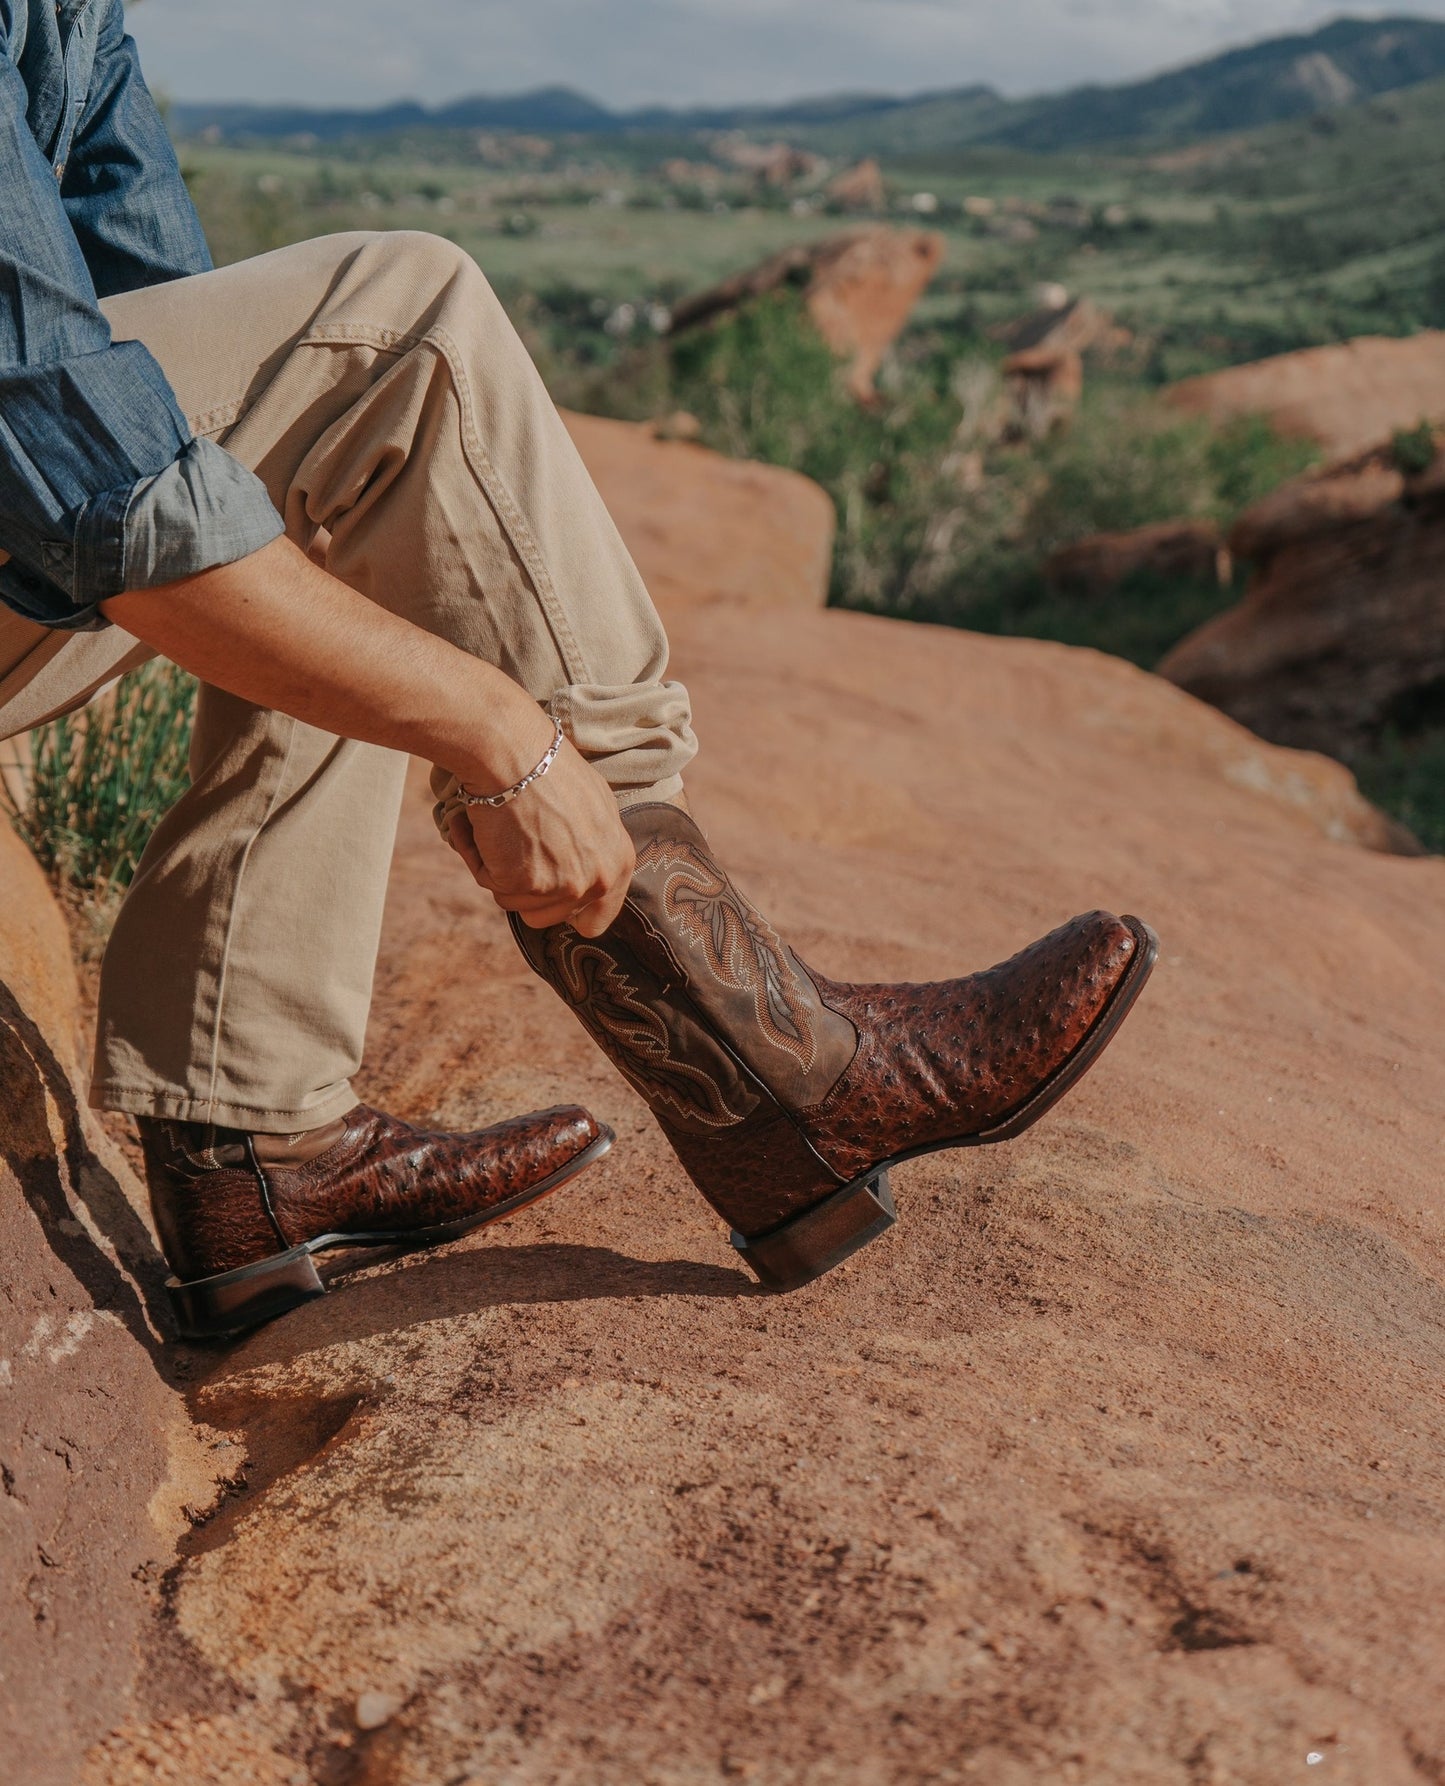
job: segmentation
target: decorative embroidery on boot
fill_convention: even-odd
[[[675,841],[660,839],[647,843],[637,855],[638,876],[658,874],[662,907],[690,943],[701,951],[708,967],[725,985],[748,995],[763,1037],[792,1056],[805,1073],[812,1068],[818,1050],[812,1007],[817,993],[801,981],[785,946],[765,918],[748,903],[713,862]]]
[[[721,1077],[708,1071],[698,1062],[713,1057],[725,1061],[706,1034],[675,1009],[670,1011],[673,1026],[684,1025],[690,1030],[687,1060],[682,1058],[666,1017],[608,948],[582,938],[566,927],[558,927],[546,939],[547,976],[617,1067],[664,1123],[670,1120],[685,1131],[714,1131],[735,1126],[756,1110],[760,1101],[735,1072],[725,1087]]]

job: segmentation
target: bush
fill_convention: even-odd
[[[1240,590],[1213,582],[1166,580],[1144,572],[1123,581],[1105,600],[1083,600],[1051,590],[1038,575],[1022,577],[1009,588],[973,599],[962,612],[962,623],[975,631],[1012,636],[1043,638],[1102,651],[1151,670],[1175,643],[1238,599]]]
[[[1406,476],[1419,476],[1429,469],[1434,461],[1436,449],[1435,430],[1430,422],[1422,420],[1415,428],[1396,430],[1392,438],[1391,452],[1395,467]]]
[[[1388,731],[1374,748],[1351,761],[1363,794],[1406,826],[1429,851],[1445,854],[1445,726],[1428,728],[1410,737]]]
[[[103,909],[130,883],[155,823],[188,786],[187,756],[195,696],[195,681],[171,664],[156,660],[124,678],[115,689],[80,713],[63,717],[31,733],[29,766],[23,772],[23,804],[10,803],[12,822],[56,885]]]
[[[1281,439],[1257,419],[1217,427],[1175,415],[1135,382],[1095,380],[1074,423],[1043,443],[1008,441],[1000,426],[1003,396],[998,350],[949,319],[908,331],[880,376],[878,402],[863,409],[848,392],[839,363],[808,320],[800,292],[784,289],[699,329],[582,370],[583,353],[566,354],[559,332],[551,334],[549,380],[563,400],[628,419],[681,408],[699,417],[707,443],[727,453],[787,466],[815,479],[832,495],[839,525],[831,598],[839,605],[984,629],[1073,638],[1078,618],[1041,589],[1039,570],[1048,552],[1088,534],[1183,517],[1210,517],[1226,525],[1240,509],[1313,461],[1312,447]],[[1219,602],[1217,593],[1133,589],[1119,595],[1117,632],[1135,661],[1152,661]],[[1082,628],[1096,643],[1102,617],[1096,611]]]

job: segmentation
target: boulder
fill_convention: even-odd
[[[1445,331],[1425,331],[1408,338],[1361,337],[1342,344],[1301,350],[1182,381],[1165,394],[1176,409],[1221,423],[1245,415],[1264,415],[1279,433],[1318,441],[1331,459],[1343,459],[1367,450],[1396,431],[1414,428],[1422,421],[1445,421]]]
[[[1068,421],[1075,412],[1084,392],[1083,363],[1080,354],[1074,350],[1045,347],[1019,351],[1006,358],[1002,367],[1010,413],[1007,432],[1022,438],[1040,441]]]
[[[1407,492],[1407,478],[1388,450],[1382,448],[1343,463],[1302,474],[1255,502],[1236,520],[1230,542],[1241,558],[1262,569],[1282,550],[1352,528],[1356,524],[1390,518]]]
[[[1038,309],[992,332],[1014,354],[1039,350],[1067,351],[1079,354],[1094,352],[1114,353],[1130,344],[1133,338],[1129,331],[1118,327],[1108,313],[1086,297],[1071,297],[1064,287],[1051,287],[1039,295],[1049,298]]]
[[[828,599],[836,518],[832,502],[816,483],[788,469],[729,459],[698,445],[679,443],[676,434],[688,432],[677,417],[666,418],[662,427],[567,413],[563,419],[627,541],[660,610],[669,621],[681,607],[703,604],[739,607],[798,606],[821,609]]]
[[[1215,523],[1201,520],[1182,520],[1156,523],[1128,531],[1100,533],[1072,543],[1050,554],[1043,567],[1046,582],[1057,591],[1093,599],[1108,594],[1129,578],[1139,575],[1184,582],[1215,582],[1225,587],[1232,578],[1232,558]]]
[[[848,386],[862,402],[874,395],[873,380],[887,350],[908,321],[918,301],[942,264],[945,242],[936,232],[876,228],[843,233],[818,243],[792,247],[702,293],[683,300],[672,310],[672,333],[697,326],[786,284],[803,288],[810,317],[834,351],[848,360]]]
[[[887,192],[882,171],[877,161],[870,156],[837,173],[825,186],[825,196],[835,204],[845,209],[863,211],[881,211],[887,205]]]
[[[907,323],[917,303],[943,263],[944,243],[938,233],[927,231],[872,230],[856,237],[813,276],[807,295],[808,313],[833,351],[849,360],[847,379],[850,390],[861,401],[870,401],[874,393],[873,381],[887,351]]]
[[[163,1348],[156,1302],[160,1273],[155,1250],[138,1211],[143,1193],[84,1105],[84,1078],[76,1064],[79,1000],[66,925],[38,868],[7,822],[0,819],[0,1255],[0,1726],[6,1779],[29,1786],[68,1786],[84,1749],[122,1717],[153,1626],[156,1596],[188,1518],[215,1498],[212,1470],[175,1384],[177,1359]]]
[[[819,156],[784,142],[760,144],[738,136],[725,136],[714,141],[713,153],[740,172],[750,174],[764,184],[778,188],[789,186],[800,180],[812,180],[820,176],[827,164]]]
[[[1156,1781],[1286,1779],[1314,1752],[1354,1786],[1408,1786],[1445,1763],[1439,1551],[1445,1338],[1437,1137],[1445,1114],[1445,936],[1438,921],[1445,865],[1370,853],[1383,828],[1337,763],[1268,745],[1166,683],[1096,654],[835,612],[680,602],[671,629],[706,742],[689,786],[720,851],[810,962],[850,977],[930,977],[993,960],[1071,911],[1097,903],[1145,910],[1165,937],[1159,978],[1111,1053],[1066,1105],[1012,1148],[923,1159],[896,1172],[901,1225],[851,1265],[787,1300],[759,1299],[636,1100],[516,954],[501,917],[437,851],[420,772],[397,845],[366,1092],[408,1113],[465,1123],[579,1094],[619,1130],[619,1147],[582,1185],[486,1234],[368,1275],[230,1350],[196,1393],[206,1417],[244,1439],[256,1466],[173,1577],[173,1626],[209,1694],[179,1701],[162,1654],[147,1688],[168,1712],[139,1712],[96,1753],[105,1779],[221,1780],[237,1756],[268,1782],[304,1753],[316,1776],[376,1780],[810,1778]],[[668,575],[681,589],[698,559],[750,551],[725,496],[715,534],[691,495]],[[632,437],[608,429],[583,442],[595,469],[631,464]],[[655,442],[699,494],[708,456]]]
[[[1246,511],[1230,538],[1235,554],[1253,563],[1255,574],[1244,599],[1182,640],[1160,664],[1160,673],[1273,741],[1347,755],[1445,683],[1445,453],[1424,474],[1406,475],[1382,449],[1341,466],[1294,480]]]

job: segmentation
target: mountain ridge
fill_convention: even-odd
[[[1284,122],[1408,87],[1445,74],[1445,22],[1402,15],[1378,20],[1339,17],[1314,31],[1269,38],[1132,82],[1086,85],[1056,94],[1009,100],[981,82],[901,96],[863,91],[806,96],[778,105],[646,107],[619,112],[567,86],[550,85],[510,95],[471,95],[435,108],[404,100],[380,107],[336,109],[216,103],[176,103],[170,115],[182,136],[214,131],[236,141],[308,136],[324,142],[414,130],[473,130],[601,137],[680,135],[712,130],[771,131],[834,153],[914,153],[987,145],[1043,153],[1151,141],[1179,141]]]

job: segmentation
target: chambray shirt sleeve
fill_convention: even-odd
[[[100,298],[212,270],[210,252],[170,141],[142,75],[134,41],[125,33],[121,0],[105,0],[95,49],[94,68],[82,118],[65,160],[61,191],[63,206]]]
[[[120,0],[105,0],[92,81],[61,184],[28,128],[26,84],[0,36],[0,534],[0,547],[12,556],[0,570],[0,602],[47,627],[85,629],[104,625],[98,603],[128,590],[150,587],[247,555],[281,534],[282,522],[259,479],[215,443],[193,437],[159,364],[139,341],[113,342],[98,296],[208,268],[204,240],[122,24]]]

